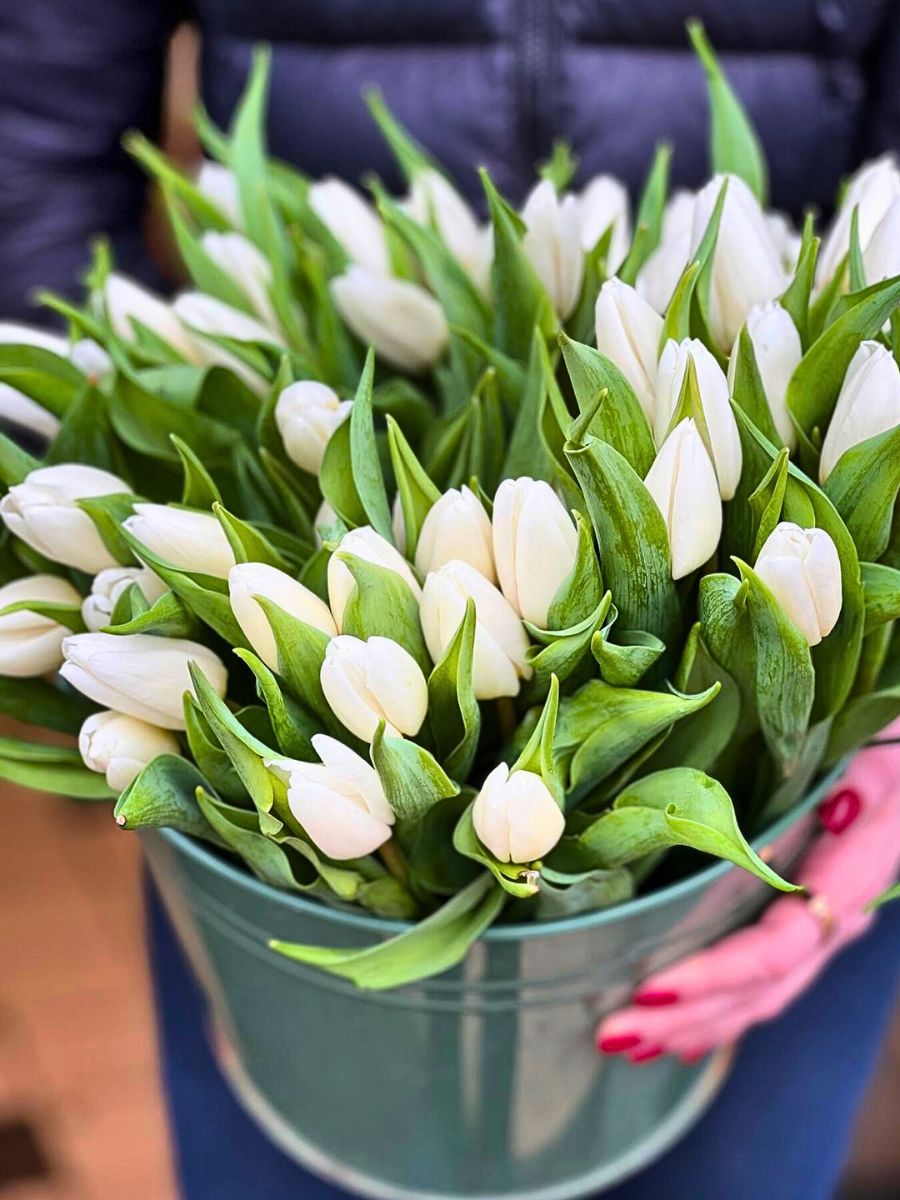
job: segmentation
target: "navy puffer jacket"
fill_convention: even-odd
[[[445,162],[465,192],[478,193],[475,165],[486,164],[509,197],[520,200],[556,135],[569,137],[580,160],[580,178],[605,170],[638,187],[657,140],[664,136],[675,143],[674,181],[695,186],[706,172],[707,122],[703,74],[686,45],[683,23],[687,14],[701,17],[763,139],[771,167],[773,204],[796,213],[807,201],[827,208],[841,176],[865,157],[900,144],[900,3],[896,0],[426,0],[193,0],[21,0],[3,5],[0,29],[0,316],[24,312],[29,291],[40,283],[71,292],[91,234],[108,230],[124,267],[140,271],[144,180],[121,152],[120,136],[130,126],[156,136],[166,42],[179,19],[196,19],[202,34],[202,89],[213,118],[226,125],[246,76],[253,43],[268,40],[274,49],[269,138],[273,152],[315,174],[333,172],[354,179],[370,168],[398,186],[394,167],[359,98],[365,84],[377,84],[400,119]]]

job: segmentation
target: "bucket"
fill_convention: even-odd
[[[749,874],[724,862],[617,907],[551,922],[494,926],[483,935],[458,967],[434,979],[386,992],[362,992],[349,982],[283,957],[267,948],[268,938],[345,947],[364,947],[402,930],[405,924],[327,906],[263,884],[208,846],[167,829],[141,833],[152,875],[209,1003],[211,1035],[219,1064],[246,1109],[282,1148],[309,1169],[353,1193],[392,1200],[562,1200],[596,1193],[648,1165],[688,1130],[714,1096],[727,1071],[727,1050],[689,1067],[667,1057],[642,1067],[596,1054],[593,1041],[599,1019],[621,1005],[645,976],[752,920],[773,893]],[[777,870],[788,874],[816,831],[815,805],[834,781],[834,773],[754,845]]]

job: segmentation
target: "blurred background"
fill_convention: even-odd
[[[176,1200],[157,1064],[153,1008],[144,954],[139,842],[115,827],[109,808],[40,796],[3,783],[0,798],[0,1108],[0,1198],[8,1200]],[[840,1200],[897,1200],[900,1194],[900,1024],[898,1020],[858,1126]],[[189,167],[200,158],[189,117],[196,94],[196,38],[185,26],[175,36],[169,61],[163,141],[167,152]],[[167,277],[178,280],[176,259],[152,204],[147,214],[146,236]],[[13,723],[0,721],[0,734],[17,734]]]

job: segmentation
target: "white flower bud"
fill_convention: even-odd
[[[60,464],[32,470],[21,483],[12,486],[0,502],[0,516],[10,531],[46,558],[93,574],[116,564],[88,514],[77,505],[78,500],[114,494],[128,493],[132,490],[117,476],[95,467],[78,464]]]
[[[797,432],[789,413],[786,401],[787,390],[790,379],[802,356],[802,347],[798,331],[790,315],[777,301],[769,301],[754,307],[748,315],[746,326],[753,348],[760,377],[775,427],[783,443],[791,450],[796,446]],[[729,363],[729,387],[733,387],[734,372],[736,364],[737,341]]]
[[[131,516],[125,519],[123,526],[149,550],[168,565],[180,570],[226,579],[235,561],[234,553],[219,521],[211,514],[173,506],[149,503],[137,503]]]
[[[202,194],[215,205],[232,226],[240,229],[243,224],[237,179],[231,170],[215,161],[204,160],[196,176],[195,183]]]
[[[640,270],[636,282],[636,290],[659,314],[665,313],[680,278],[690,259],[695,195],[685,190],[679,190],[673,194],[664,211],[660,243],[647,259]]]
[[[427,514],[421,528],[415,556],[415,565],[423,576],[451,560],[457,559],[468,563],[492,582],[496,582],[492,544],[491,521],[480,500],[466,485],[459,489],[450,489],[435,502]]]
[[[716,552],[722,529],[722,507],[714,468],[694,421],[687,419],[680,422],[665,440],[644,482],[661,513],[666,525],[670,549],[672,578],[676,580],[687,575],[704,564]]]
[[[863,256],[866,285],[871,285],[900,274],[900,196],[891,203],[887,211],[876,227],[864,250]]]
[[[289,759],[270,760],[265,763],[287,786],[287,800],[292,813],[316,847],[329,858],[339,861],[363,857],[372,853],[390,838],[395,816],[387,801],[377,772],[367,761],[336,739],[320,734],[312,737],[312,744],[322,762],[310,763]]]
[[[227,671],[219,657],[204,645],[191,641],[144,634],[119,635],[93,632],[68,636],[63,643],[64,663],[59,672],[72,686],[97,703],[166,729],[184,730],[183,694],[193,689],[188,664],[195,661],[218,696],[224,697],[227,685]]]
[[[572,520],[560,500],[546,482],[522,477],[503,481],[496,492],[493,511],[493,548],[500,586],[505,597],[522,618],[541,628],[546,628],[549,609],[560,587],[571,574],[577,557],[578,535]]]
[[[0,322],[0,344],[33,346],[70,360],[72,364],[90,379],[95,381],[105,375],[111,367],[111,360],[105,351],[92,339],[82,339],[71,345],[64,337],[15,322]],[[0,383],[0,418],[20,426],[49,439],[55,436],[61,426],[58,418],[29,396],[6,383]]]
[[[861,166],[849,181],[829,232],[822,244],[817,263],[817,283],[821,288],[831,280],[850,247],[850,235],[854,209],[858,208],[858,224],[859,242],[864,255],[877,228],[893,204],[900,196],[900,172],[892,154],[886,154]],[[873,278],[866,281],[870,283],[878,281]]]
[[[331,293],[342,318],[362,342],[373,347],[380,358],[393,367],[413,373],[420,373],[431,367],[443,356],[449,342],[449,330],[440,304],[423,288],[407,281],[382,276],[353,264],[346,273],[330,281]]]
[[[30,610],[25,609],[0,616],[0,677],[31,677],[45,674],[58,668],[63,660],[62,643],[68,632],[67,627],[48,616],[44,616]],[[68,581],[49,574],[39,574],[15,580],[0,587],[0,612],[12,605],[28,601],[79,606],[81,597]]]
[[[208,230],[200,239],[202,247],[213,263],[237,285],[255,312],[268,328],[278,331],[279,325],[270,297],[273,275],[271,264],[258,247],[242,234],[237,232],[220,233]]]
[[[822,447],[820,462],[820,482],[825,482],[845,452],[855,446],[900,424],[900,369],[890,350],[876,341],[863,341],[856,350],[848,367]]]
[[[69,357],[70,349],[68,340],[63,336],[21,323],[0,321],[0,344],[32,346],[49,352],[63,358]]]
[[[627,190],[619,180],[610,175],[599,174],[589,181],[578,197],[578,213],[582,247],[585,252],[592,251],[601,237],[611,225],[612,231],[607,259],[607,272],[612,273],[619,269],[628,251],[631,239],[630,204]]]
[[[105,775],[108,785],[116,792],[123,792],[150,762],[162,754],[181,755],[178,739],[171,732],[139,719],[116,711],[102,711],[87,718],[79,734],[79,750],[86,766],[91,770]]]
[[[498,589],[467,563],[452,560],[428,575],[423,591],[420,612],[421,625],[429,653],[436,663],[441,658],[464,619],[467,601],[470,596],[475,605],[476,619],[473,659],[473,685],[475,696],[483,700],[516,695],[520,688],[520,680],[531,678],[532,670],[526,659],[529,643],[518,614]]]
[[[69,354],[71,362],[92,382],[97,382],[110,372],[113,366],[111,358],[104,348],[95,341],[89,338],[84,338],[75,342],[71,347]]]
[[[757,575],[773,594],[787,615],[803,634],[810,646],[816,645],[831,632],[838,620],[842,605],[842,580],[840,560],[834,542],[826,531],[818,528],[804,529],[792,522],[781,522],[773,531],[764,543],[755,565]]]
[[[655,435],[658,446],[662,443],[678,404],[689,359],[694,363],[701,405],[712,447],[713,458],[722,499],[731,499],[734,495],[741,476],[742,454],[739,434],[731,405],[727,378],[710,351],[697,339],[686,339],[679,343],[670,338],[664,349],[658,366]]]
[[[276,672],[280,669],[276,642],[267,615],[254,597],[261,596],[277,605],[289,615],[319,630],[330,637],[336,635],[337,630],[328,606],[308,588],[281,570],[263,563],[242,563],[232,566],[228,576],[230,603],[235,617],[253,649],[266,665]]]
[[[421,589],[407,561],[389,542],[368,525],[347,532],[342,539],[336,552],[352,555],[372,564],[395,572],[406,582],[418,602],[421,597]],[[342,630],[345,607],[356,585],[354,578],[347,565],[333,554],[327,564],[327,581],[329,602],[338,630]]]
[[[110,624],[113,612],[119,599],[132,584],[137,584],[146,601],[151,605],[168,591],[168,587],[151,569],[144,566],[138,567],[117,566],[100,571],[93,580],[90,593],[84,600],[81,606],[82,617],[87,628],[92,631],[97,631]]]
[[[510,771],[506,763],[500,763],[487,777],[473,805],[472,817],[476,835],[497,861],[527,864],[540,860],[555,846],[564,832],[565,822],[563,814],[540,775],[527,770]]]
[[[629,285],[616,278],[612,278],[603,283],[594,308],[597,348],[618,367],[632,388],[651,425],[654,420],[657,369],[663,321],[657,312]]]
[[[328,530],[338,521],[338,516],[328,501],[323,499],[314,517],[314,534],[316,547],[320,548],[324,545],[320,532],[321,529]]]
[[[351,261],[370,271],[383,276],[390,275],[390,259],[384,228],[380,219],[370,203],[353,188],[340,179],[328,177],[312,184],[308,191],[308,204],[344,250]]]
[[[416,177],[404,206],[409,215],[419,224],[426,225],[433,223],[447,247],[482,293],[487,291],[493,247],[490,231],[479,224],[470,206],[441,172],[429,168],[419,173]]]
[[[370,743],[374,737],[380,721],[385,721],[385,737],[414,736],[425,720],[428,703],[427,682],[418,664],[404,648],[389,638],[374,636],[365,641],[346,635],[338,635],[328,643],[320,674],[320,681],[325,697],[336,716],[351,733]]]
[[[139,342],[138,332],[133,322],[139,323],[189,362],[198,363],[202,361],[200,350],[169,304],[132,280],[114,272],[108,276],[104,287],[103,300],[107,317],[114,333],[125,342],[134,343]]]
[[[335,430],[347,419],[352,408],[352,400],[341,401],[335,392],[325,384],[304,379],[290,385],[280,393],[275,408],[275,420],[288,457],[305,471],[317,476],[320,471],[326,447]]]
[[[552,183],[544,179],[531,192],[520,214],[527,228],[522,243],[526,255],[547,292],[556,313],[561,319],[566,319],[574,310],[580,295],[584,272],[584,253],[581,243],[578,200],[571,194],[560,199]]]
[[[20,391],[5,383],[0,383],[0,419],[28,430],[49,440],[56,436],[60,427],[59,420],[41,405]]]
[[[402,556],[406,556],[407,546],[407,539],[405,519],[401,498],[399,492],[394,495],[391,512],[391,527],[394,544]]]

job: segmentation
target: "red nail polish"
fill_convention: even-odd
[[[858,792],[850,788],[844,788],[837,792],[820,806],[819,815],[821,822],[828,831],[834,834],[839,834],[845,831],[858,817],[862,808],[862,801]]]
[[[629,1056],[630,1061],[634,1064],[642,1064],[653,1060],[663,1055],[665,1052],[663,1045],[650,1045],[635,1050]]]
[[[599,1051],[606,1054],[613,1054],[620,1053],[638,1046],[641,1039],[637,1034],[623,1034],[621,1035],[609,1035],[600,1039],[598,1043]]]
[[[644,1007],[662,1007],[676,1003],[679,999],[679,995],[675,990],[651,989],[636,992],[632,1000],[636,1005]]]

